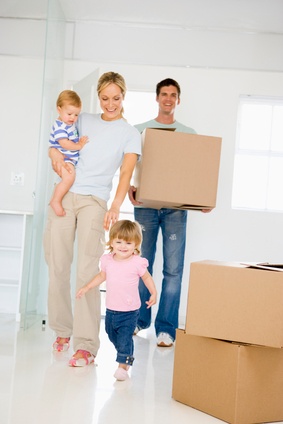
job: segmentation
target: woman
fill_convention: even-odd
[[[83,113],[79,116],[78,123],[79,134],[88,135],[89,141],[82,150],[76,170],[75,182],[63,200],[63,207],[66,212],[66,216],[57,216],[49,206],[48,220],[44,238],[45,255],[49,270],[48,312],[50,326],[55,332],[57,337],[53,346],[55,351],[63,351],[68,349],[71,335],[73,335],[74,354],[69,363],[72,366],[84,366],[93,362],[99,347],[100,307],[100,293],[98,288],[89,292],[82,300],[76,301],[72,312],[70,285],[71,264],[73,259],[73,247],[76,234],[78,251],[76,286],[76,292],[99,271],[98,264],[104,249],[104,230],[108,230],[118,219],[121,205],[129,188],[131,177],[138,158],[141,152],[141,140],[139,132],[123,119],[123,101],[126,91],[125,81],[121,75],[110,71],[100,77],[97,88],[102,114],[91,114]],[[62,167],[68,167],[59,151],[51,148],[49,154],[53,168],[60,176]],[[112,186],[112,178],[119,167],[120,170],[119,182],[113,202],[107,211],[107,204]]]

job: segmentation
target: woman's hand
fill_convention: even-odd
[[[74,168],[71,164],[64,162],[64,156],[58,149],[54,148],[49,148],[49,157],[50,157],[53,170],[61,177],[62,177],[62,168],[64,168],[70,173],[74,172]]]
[[[114,199],[108,211],[105,215],[104,222],[104,229],[107,230],[114,224],[118,221],[120,212],[120,208],[130,187],[130,181],[137,161],[138,155],[134,153],[126,153],[123,160],[122,164],[120,168],[119,182],[117,188]]]
[[[106,212],[104,219],[104,223],[103,225],[105,230],[108,231],[112,225],[116,223],[118,221],[119,217],[120,209],[116,207],[116,208],[112,205],[110,209]]]

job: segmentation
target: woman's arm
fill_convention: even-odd
[[[62,175],[62,168],[64,168],[70,173],[74,172],[74,167],[70,164],[64,162],[64,155],[56,148],[51,147],[53,148],[49,148],[49,152],[48,154],[51,160],[53,170],[61,177]]]
[[[120,208],[130,187],[130,183],[134,169],[138,159],[138,155],[134,153],[128,153],[124,155],[124,159],[120,169],[119,183],[116,192],[115,197],[111,205],[109,210],[106,212],[104,220],[104,229],[109,231],[110,226],[116,222],[119,218]]]

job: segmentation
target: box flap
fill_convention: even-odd
[[[265,270],[281,272],[283,271],[283,264],[267,263],[269,262],[263,263],[254,263],[248,262],[250,263],[241,263],[244,265],[250,268],[262,269]]]

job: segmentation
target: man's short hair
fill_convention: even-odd
[[[177,88],[178,94],[179,98],[180,97],[181,91],[180,86],[176,80],[169,78],[167,78],[159,82],[156,86],[156,95],[158,96],[160,94],[161,88],[166,86],[166,87],[171,85]]]

